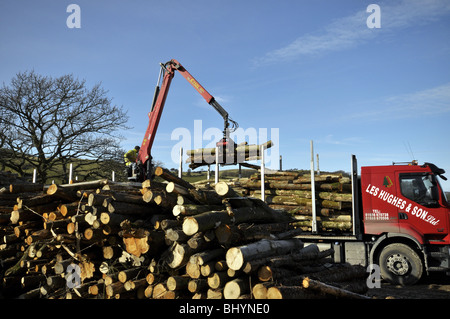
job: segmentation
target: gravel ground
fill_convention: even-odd
[[[424,278],[422,278],[416,285],[404,287],[389,284],[382,281],[381,288],[370,289],[367,293],[368,296],[379,299],[391,298],[396,299],[450,299],[450,276],[446,276],[445,274],[433,274]]]

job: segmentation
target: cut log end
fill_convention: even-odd
[[[193,235],[199,231],[199,226],[197,221],[195,218],[187,217],[184,221],[182,227],[183,232],[187,235],[189,236]]]
[[[239,248],[235,247],[231,247],[227,252],[226,255],[226,262],[228,267],[233,270],[237,270],[241,269],[244,263],[244,258],[242,252]]]

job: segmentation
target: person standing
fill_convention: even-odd
[[[127,171],[128,177],[131,177],[132,175],[133,170],[136,166],[136,162],[140,148],[139,146],[135,146],[134,149],[132,149],[128,151],[124,154],[124,158],[125,164],[127,167]]]

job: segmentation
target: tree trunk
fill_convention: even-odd
[[[37,184],[31,183],[22,183],[18,184],[10,184],[9,188],[9,192],[12,194],[24,193],[29,192],[43,192],[44,190],[45,185],[43,184],[35,183]]]
[[[28,198],[23,198],[23,196],[19,196],[17,199],[17,208],[20,209],[24,208],[25,206],[30,207],[32,207],[47,204],[54,201],[55,199],[51,195],[45,194],[41,194]]]
[[[287,221],[292,219],[285,215],[272,210],[268,210],[263,207],[242,207],[231,210],[232,216],[226,211],[214,211],[202,213],[198,215],[187,217],[184,219],[183,226],[183,231],[188,235],[192,235],[198,232],[216,228],[219,224],[227,224],[249,222],[256,222],[261,221],[272,222]]]
[[[172,212],[174,216],[180,216],[178,215],[186,216],[199,215],[197,214],[203,213],[209,211],[213,211],[222,210],[224,207],[220,205],[208,205],[190,204],[187,204],[183,205],[175,205],[173,208]]]
[[[302,285],[304,289],[309,289],[320,292],[324,294],[333,296],[338,298],[355,299],[371,299],[370,297],[359,294],[343,289],[323,283],[306,277],[303,281]]]
[[[158,213],[158,210],[154,209],[155,208],[148,206],[150,205],[141,205],[122,202],[116,202],[116,201],[108,204],[108,209],[109,213],[113,213],[116,212],[125,215],[149,215]]]
[[[51,184],[47,190],[47,194],[58,198],[72,202],[77,200],[78,199],[77,190],[75,189],[62,187],[55,184]]]
[[[238,247],[233,247],[228,250],[226,254],[226,259],[228,267],[234,270],[238,270],[242,268],[247,261],[259,258],[277,255],[282,255],[294,251],[301,249],[303,247],[303,243],[299,239],[279,240],[268,240],[264,239],[257,242],[242,246]]]
[[[231,223],[231,218],[225,210],[223,211],[212,211],[199,214],[194,216],[188,217],[184,219],[182,228],[184,233],[189,236],[194,235],[195,233],[204,231],[209,229],[213,229],[217,224],[226,223]]]

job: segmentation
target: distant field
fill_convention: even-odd
[[[94,180],[102,178],[112,179],[112,171],[114,170],[117,177],[116,180],[125,182],[126,178],[123,171],[125,167],[120,164],[104,162],[100,164],[84,160],[73,160],[73,168],[72,179],[80,181],[90,180]],[[53,182],[57,184],[68,183],[69,179],[69,167],[65,173],[60,165],[55,165],[51,170],[47,170],[47,179],[44,183],[49,184]],[[25,174],[22,176],[25,180],[32,181],[34,168],[29,164],[25,164],[22,168]],[[5,171],[10,171],[14,173],[18,173],[8,168],[4,168]],[[76,167],[80,162],[82,163],[82,167]]]
[[[83,165],[83,169],[74,169],[72,178],[79,181],[92,180],[103,178],[112,179],[112,171],[111,167],[103,168],[96,164]],[[63,174],[62,168],[57,167],[54,171],[49,172],[46,183],[49,184],[53,182],[59,184],[68,183],[68,174]],[[188,171],[183,173],[183,179],[191,183],[202,181],[207,179],[207,171]],[[220,170],[219,175],[221,180],[229,179],[238,177],[239,171],[238,169],[230,169],[226,170]],[[120,165],[115,167],[115,181],[127,181],[124,170],[126,169]],[[29,181],[32,181],[33,175],[33,168],[29,167],[25,167],[25,176],[22,178]],[[256,170],[248,169],[242,169],[242,177],[248,177],[256,172]],[[210,174],[210,178],[213,182],[215,178],[215,171],[211,170]],[[11,171],[10,169],[6,168],[5,171]]]

